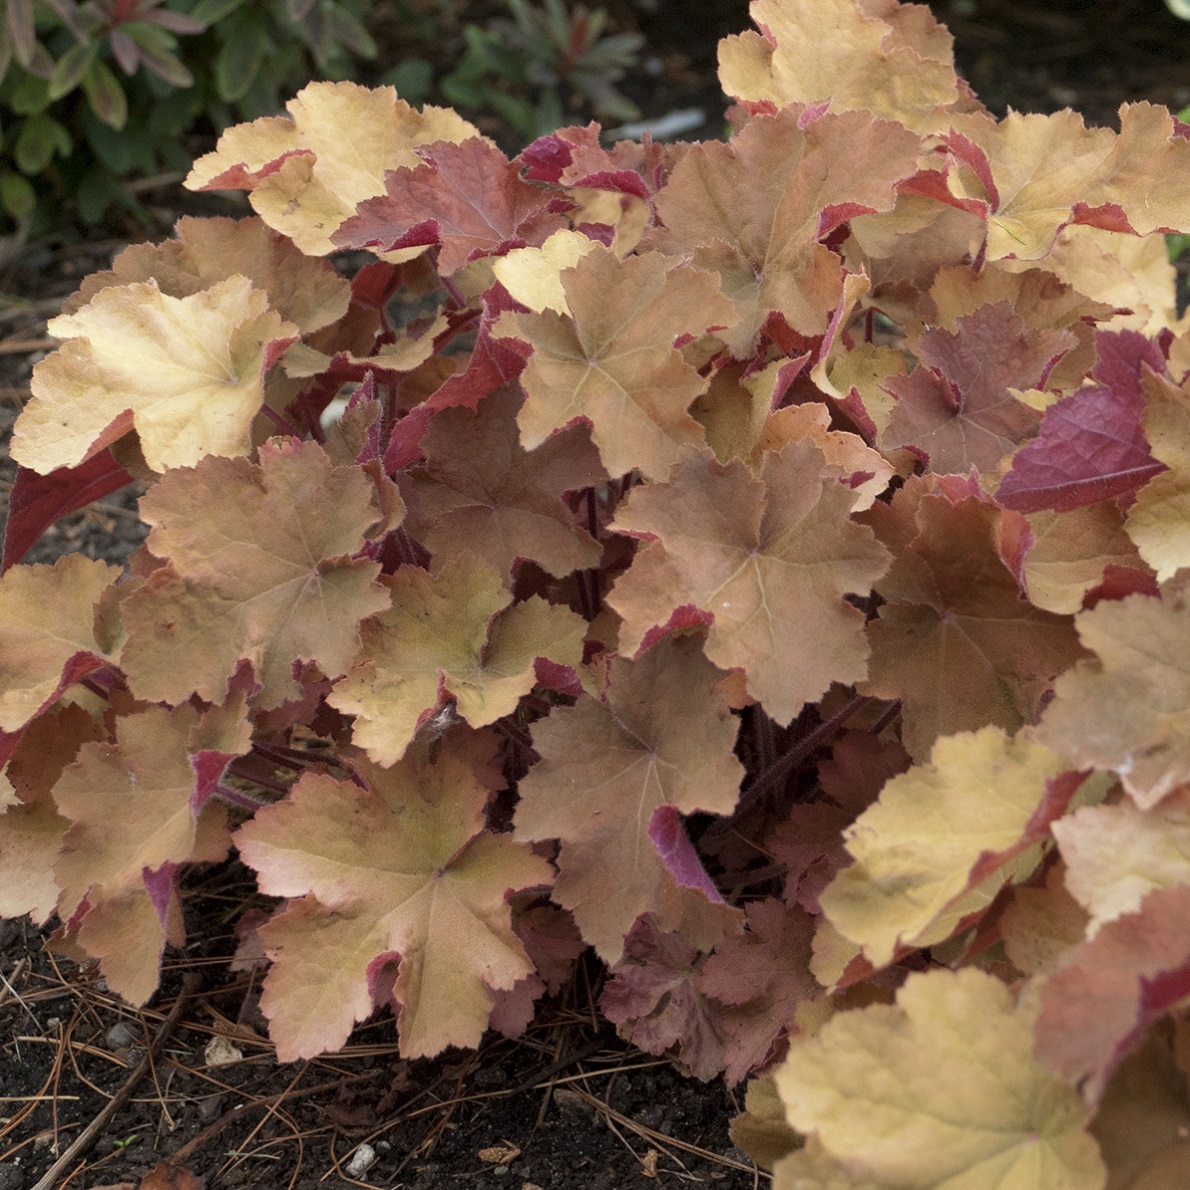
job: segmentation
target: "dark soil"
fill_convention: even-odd
[[[668,1063],[631,1050],[597,1022],[598,968],[593,962],[517,1043],[493,1037],[476,1053],[451,1052],[433,1061],[405,1062],[397,1052],[391,1019],[361,1027],[341,1055],[278,1068],[267,1042],[253,978],[227,969],[234,942],[224,922],[242,906],[242,876],[231,866],[193,876],[184,899],[196,946],[171,957],[159,996],[142,1012],[130,1010],[107,993],[96,971],[50,954],[29,922],[0,923],[0,1190],[88,1189],[118,1184],[164,1190],[228,1187],[404,1186],[410,1190],[465,1186],[585,1190],[679,1180],[741,1190],[765,1179],[731,1143],[726,1126],[741,1104],[722,1083],[699,1084]],[[1075,1],[1030,4],[1004,0],[952,0],[932,6],[956,35],[959,67],[992,110],[1050,111],[1072,105],[1092,123],[1113,124],[1119,103],[1145,98],[1178,109],[1190,103],[1190,25],[1170,15],[1159,0]],[[105,267],[123,243],[166,235],[179,212],[209,212],[219,200],[189,194],[174,186],[146,194],[147,229],[121,223],[63,242],[34,245],[0,274],[0,430],[4,442],[27,393],[32,367],[52,346],[44,325],[84,274]],[[649,42],[642,71],[622,84],[649,118],[696,106],[708,120],[693,136],[715,136],[725,108],[714,71],[717,39],[748,24],[744,0],[705,0],[680,6],[660,0],[610,0],[612,26],[642,31]],[[144,536],[131,489],[64,519],[46,533],[26,561],[46,561],[72,551],[111,561],[123,560]],[[424,0],[411,6],[443,16],[443,35],[433,44],[404,45],[400,26],[389,31],[388,63],[403,52],[433,55],[443,73],[451,67],[461,25],[500,6]],[[109,1114],[87,1147],[47,1181],[47,1171],[107,1108]],[[243,1056],[221,1065],[211,1043],[216,1034],[231,1040]],[[0,446],[0,499],[5,500],[16,469]],[[374,1164],[347,1173],[354,1152],[364,1142],[375,1150]],[[171,1158],[181,1167],[146,1179],[156,1164]],[[197,987],[184,987],[184,973],[200,973]],[[128,1101],[110,1109],[123,1088]]]

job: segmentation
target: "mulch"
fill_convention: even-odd
[[[671,1063],[632,1051],[597,1016],[600,969],[590,962],[517,1043],[493,1036],[476,1053],[453,1051],[431,1061],[404,1061],[388,1017],[359,1028],[340,1055],[278,1067],[264,1031],[255,977],[227,969],[235,943],[227,923],[240,911],[246,874],[231,864],[189,876],[183,898],[196,946],[169,958],[161,992],[144,1010],[132,1010],[107,992],[96,969],[54,956],[29,921],[0,922],[0,1190],[85,1190],[116,1185],[161,1190],[237,1187],[401,1186],[413,1190],[472,1185],[547,1190],[684,1182],[737,1190],[768,1180],[732,1144],[726,1125],[741,1108],[742,1091],[687,1079]],[[956,36],[959,68],[992,110],[1052,111],[1071,105],[1093,123],[1112,125],[1120,102],[1146,99],[1178,109],[1190,104],[1190,23],[1179,21],[1157,0],[1028,4],[1004,0],[952,0],[932,6]],[[29,248],[0,269],[0,508],[16,473],[5,446],[37,363],[53,346],[44,326],[83,275],[105,267],[124,243],[166,236],[177,214],[226,210],[167,181],[144,189],[146,227],[121,222]],[[670,5],[661,0],[609,0],[612,26],[641,31],[649,41],[643,69],[622,84],[650,118],[695,106],[708,120],[693,136],[713,136],[722,125],[723,102],[714,73],[717,37],[747,26],[744,0]],[[47,532],[26,561],[48,561],[69,552],[121,563],[144,537],[132,489],[65,518]],[[454,29],[499,5],[411,1],[452,16]],[[438,48],[445,71],[461,43],[445,35]]]

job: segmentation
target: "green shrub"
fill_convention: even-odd
[[[597,116],[624,121],[639,117],[636,105],[613,86],[635,62],[645,40],[638,34],[626,33],[602,36],[607,14],[602,8],[591,12],[579,3],[569,14],[561,0],[547,0],[540,9],[523,0],[507,0],[512,20],[496,19],[485,30],[475,25],[465,26],[466,49],[459,66],[441,81],[442,94],[454,105],[467,111],[494,110],[528,141],[552,131],[564,123],[568,98],[588,106]]]
[[[182,139],[196,128],[218,131],[232,123],[281,110],[286,94],[315,76],[339,80],[353,73],[357,59],[375,56],[376,48],[364,24],[372,0],[273,0],[269,4],[227,0],[105,0],[9,0],[7,24],[0,24],[0,210],[32,232],[42,232],[61,222],[65,199],[84,223],[99,222],[112,204],[136,205],[122,179],[188,169],[190,158]]]

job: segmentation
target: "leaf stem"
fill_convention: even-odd
[[[791,749],[762,772],[743,793],[740,804],[753,803],[772,788],[781,784],[792,770],[818,748],[838,732],[845,722],[871,700],[871,696],[855,696],[844,709],[822,723],[796,742]]]
[[[268,419],[284,434],[299,440],[302,436],[293,425],[279,413],[266,403],[262,403],[259,411]]]
[[[255,798],[245,792],[219,782],[213,788],[213,795],[223,801],[239,808],[254,812],[271,803],[266,798]]]

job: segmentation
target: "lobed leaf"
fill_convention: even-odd
[[[113,587],[120,568],[72,554],[52,564],[13,568],[0,579],[0,731],[15,732],[55,701],[69,686],[106,663],[114,644],[109,627],[96,611],[101,597]]]
[[[1009,733],[1035,720],[1038,706],[1056,676],[1082,656],[1071,620],[1040,610],[1022,598],[1020,583],[999,552],[1007,513],[971,487],[915,476],[895,495],[890,505],[878,503],[863,517],[896,556],[887,576],[875,584],[885,602],[867,632],[872,647],[871,676],[862,689],[880,698],[903,698],[906,712],[902,740],[911,755],[924,758],[937,737],[997,724]],[[1056,752],[1064,749],[1043,738]]]
[[[415,148],[440,141],[459,142],[479,135],[477,129],[450,110],[428,107],[422,113],[398,98],[392,86],[370,90],[356,84],[318,82],[306,86],[286,105],[290,116],[267,117],[226,130],[214,150],[197,161],[184,185],[193,190],[248,189],[254,210],[271,227],[289,238],[307,255],[324,256],[334,250],[333,234],[363,201],[386,193],[385,177],[389,170],[420,165]],[[405,254],[407,259],[423,251],[420,247]]]
[[[920,364],[909,377],[893,377],[886,387],[897,403],[879,441],[884,450],[910,445],[928,461],[931,471],[940,474],[996,471],[1002,457],[1036,432],[1040,416],[1010,390],[1041,387],[1058,361],[1078,342],[1069,330],[1043,330],[1033,327],[1013,311],[1007,302],[998,302],[958,319],[956,332],[936,327],[923,332],[916,348]]]
[[[1190,791],[1180,787],[1152,808],[1142,810],[1129,798],[1117,803],[1085,807],[1053,824],[1052,829],[1066,864],[1065,887],[1089,916],[1085,932],[1092,937],[1104,924],[1139,909],[1145,897],[1152,891],[1190,885]]]
[[[725,93],[754,105],[828,102],[841,109],[869,110],[923,132],[944,131],[952,110],[961,103],[954,67],[951,35],[930,17],[917,21],[906,19],[905,11],[888,6],[857,5],[846,0],[825,0],[788,6],[779,0],[753,0],[749,11],[762,33],[750,31],[723,39],[719,49],[719,76]]]
[[[0,866],[5,878],[0,883],[0,916],[17,919],[28,913],[35,923],[42,926],[56,910],[61,891],[52,874],[70,821],[59,813],[51,792],[67,765],[73,762],[83,743],[107,740],[107,730],[78,705],[64,703],[40,715],[20,735],[0,783]]]
[[[1190,427],[1190,404],[1185,381],[1178,387],[1159,374],[1148,373],[1144,378],[1145,402],[1143,413],[1143,427],[1156,460],[1165,466],[1141,487],[1127,515],[1126,530],[1146,563],[1153,568],[1159,581],[1170,580],[1180,569],[1190,566],[1190,533],[1187,529],[1187,513],[1190,508],[1190,452],[1186,445],[1186,435]]]
[[[537,596],[515,605],[496,570],[470,553],[460,553],[443,564],[436,575],[407,564],[383,581],[391,595],[391,606],[363,625],[358,663],[337,684],[327,700],[338,709],[356,716],[352,738],[378,764],[391,765],[401,758],[420,726],[452,698],[459,714],[474,727],[485,726],[512,712],[536,683],[536,662],[541,659],[572,668],[581,664],[586,623],[569,609],[550,605]]]
[[[286,800],[261,811],[237,832],[235,842],[246,862],[256,869],[263,892],[293,898],[259,932],[272,961],[261,1003],[282,1062],[339,1049],[347,1039],[354,1022],[368,1018],[374,1005],[390,1002],[397,1011],[401,1053],[408,1058],[434,1054],[450,1045],[475,1046],[486,1028],[497,990],[507,989],[534,971],[512,927],[506,895],[512,890],[551,884],[552,868],[527,847],[484,829],[484,809],[489,793],[466,762],[447,750],[433,763],[411,754],[388,770],[361,761],[358,767],[362,785],[309,772],[294,786]]]
[[[564,493],[596,485],[606,478],[584,428],[577,425],[553,435],[531,452],[521,447],[515,418],[523,400],[508,387],[483,398],[476,410],[446,409],[436,413],[421,443],[424,468],[407,473],[401,486],[409,509],[404,526],[438,559],[444,560],[469,551],[507,574],[528,558],[556,577],[598,565],[600,550],[592,536],[578,525],[563,499]]]
[[[1138,807],[1149,808],[1190,779],[1190,752],[1187,748],[1186,724],[1190,705],[1190,655],[1186,627],[1190,614],[1183,592],[1168,591],[1156,598],[1141,594],[1099,604],[1075,618],[1080,641],[1095,656],[1080,662],[1056,681],[1053,698],[1042,719],[1038,738],[1079,766],[1092,766],[1115,772]]]
[[[437,266],[442,275],[451,275],[469,261],[484,256],[502,256],[510,250],[543,243],[550,234],[564,228],[565,222],[547,191],[521,179],[517,166],[486,140],[474,136],[457,144],[446,141],[422,150],[423,163],[414,168],[406,166],[386,173],[386,193],[359,203],[355,215],[345,221],[332,238],[339,248],[368,248],[384,254],[397,249],[441,244]]]
[[[188,705],[170,710],[155,706],[117,720],[113,742],[86,742],[52,789],[57,812],[70,820],[53,873],[61,892],[57,910],[67,926],[67,935],[98,959],[110,988],[132,1004],[142,1005],[157,987],[164,943],[180,944],[185,939],[175,877],[182,863],[219,861],[226,856],[230,840],[224,805],[210,797],[226,763],[250,747],[250,729],[241,707],[234,704],[201,714]]]
[[[532,727],[533,747],[542,758],[519,783],[520,800],[514,818],[517,839],[561,841],[554,898],[573,913],[582,935],[611,963],[622,957],[625,937],[640,914],[659,909],[659,887],[669,875],[647,832],[654,810],[667,804],[687,814],[699,809],[726,815],[734,807],[744,770],[732,753],[736,721],[719,707],[712,689],[722,674],[704,658],[697,636],[664,638],[634,661],[619,657],[611,661],[603,699],[583,698],[574,707],[560,707]]]
[[[1039,1059],[1064,1078],[1081,1086],[1088,1101],[1098,1102],[1114,1069],[1139,1043],[1150,1026],[1182,1003],[1190,992],[1190,949],[1184,927],[1190,907],[1190,888],[1182,885],[1150,892],[1136,910],[1105,925],[1092,938],[1069,951],[1041,989],[1041,1011],[1036,1024],[1036,1052]]]
[[[843,298],[844,270],[842,259],[820,241],[850,218],[894,207],[896,183],[915,173],[921,140],[901,124],[880,120],[867,112],[825,113],[789,108],[776,115],[755,116],[727,143],[711,141],[690,148],[675,165],[655,204],[663,228],[653,237],[657,247],[670,254],[689,257],[695,267],[719,275],[721,288],[737,310],[720,336],[738,359],[750,357],[759,334],[772,319],[803,335],[822,335]],[[857,154],[866,162],[861,174],[852,167]]]
[[[174,469],[142,501],[142,516],[152,527],[147,548],[170,563],[127,587],[120,604],[126,638],[119,660],[137,697],[179,703],[196,694],[207,701],[222,702],[236,668],[247,661],[259,686],[254,702],[263,709],[273,708],[299,693],[294,664],[314,661],[328,678],[338,677],[350,667],[359,645],[359,622],[388,606],[388,595],[376,580],[380,566],[359,556],[367,529],[381,518],[372,481],[359,467],[335,467],[318,444],[276,440],[261,447],[259,465],[244,459],[206,458],[197,467]],[[334,518],[323,515],[328,506],[336,509]]]
[[[822,909],[837,930],[863,948],[864,955],[876,968],[890,963],[899,946],[928,946],[946,939],[962,918],[983,911],[1006,882],[1027,877],[1040,861],[1038,843],[1047,838],[1051,822],[1064,813],[1079,781],[1056,781],[1066,763],[1023,731],[1010,739],[1000,728],[988,727],[977,732],[941,737],[934,743],[929,764],[920,764],[887,782],[876,801],[843,834],[854,863],[840,871],[819,897]]]
[[[749,692],[777,722],[788,723],[804,704],[824,695],[831,682],[852,682],[865,676],[867,652],[862,613],[844,600],[849,592],[866,592],[887,567],[888,555],[867,530],[847,518],[856,499],[810,441],[801,440],[764,457],[758,477],[738,460],[722,467],[707,453],[688,453],[674,466],[668,483],[634,489],[619,510],[612,528],[651,540],[616,584],[607,600],[623,619],[619,648],[631,654],[653,637],[652,629],[699,620],[709,624],[706,656],[722,669],[743,668]]]
[[[75,314],[105,288],[154,281],[162,293],[174,298],[190,297],[238,274],[247,278],[255,289],[267,294],[269,307],[304,334],[326,327],[347,313],[351,285],[325,261],[303,255],[290,240],[270,229],[257,216],[238,220],[219,217],[198,218],[185,216],[177,221],[174,238],[159,244],[139,244],[125,249],[114,258],[111,269],[89,275],[63,307],[64,314]]]
[[[264,375],[278,354],[297,337],[298,328],[269,308],[267,296],[242,275],[234,275],[208,288],[177,299],[162,292],[154,280],[100,289],[86,306],[50,321],[49,333],[70,341],[36,366],[31,386],[33,395],[14,427],[12,454],[19,463],[43,474],[88,460],[134,429],[145,461],[154,472],[193,465],[206,455],[245,455],[252,451],[251,427],[264,399]]]
[[[1072,1087],[1047,1071],[1033,1055],[1033,1031],[1038,1012],[1036,997],[1026,992],[1018,997],[992,975],[971,967],[954,972],[941,970],[910,974],[897,993],[895,1005],[876,1005],[835,1015],[810,1039],[794,1039],[787,1062],[774,1075],[792,1126],[812,1135],[851,1177],[868,1177],[883,1186],[993,1190],[1009,1186],[1023,1190],[1094,1190],[1106,1184],[1106,1171],[1094,1141],[1084,1129],[1091,1111]]]
[[[701,445],[702,429],[687,410],[707,384],[673,345],[678,339],[735,322],[734,312],[712,276],[655,252],[620,260],[609,250],[597,245],[561,274],[569,313],[504,313],[493,333],[494,339],[521,339],[533,350],[521,381],[527,397],[518,417],[523,448],[531,451],[553,434],[580,419],[591,423],[591,435],[607,472],[616,477],[638,468],[647,478],[662,479],[684,446]]]

